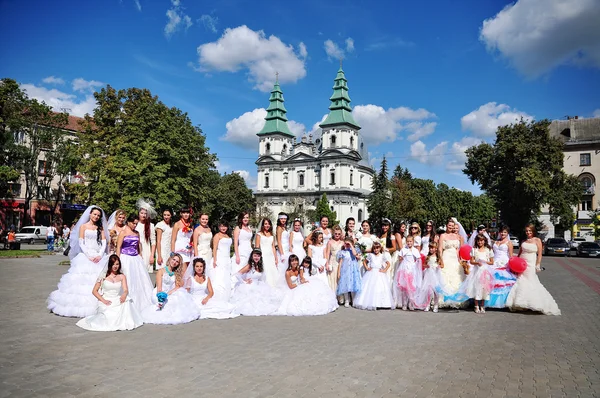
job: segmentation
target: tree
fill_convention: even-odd
[[[559,218],[568,217],[567,213],[572,214],[572,207],[578,204],[581,194],[581,186],[575,177],[567,174],[563,171],[563,144],[557,139],[550,136],[548,131],[549,121],[528,122],[523,119],[518,123],[498,128],[494,145],[483,143],[466,150],[467,159],[466,166],[463,171],[473,183],[477,182],[486,193],[497,205],[501,213],[503,221],[516,231],[522,231],[525,225],[538,215],[542,206],[548,205],[553,222]]]
[[[46,157],[47,162],[52,165],[53,171],[52,175],[56,185],[55,189],[51,188],[52,180],[46,177],[41,181],[45,188],[44,191],[49,195],[45,197],[51,204],[52,214],[56,214],[61,201],[64,200],[66,192],[67,178],[77,167],[80,161],[78,154],[78,143],[73,139],[63,135],[56,143],[53,151],[49,152]]]
[[[213,224],[216,224],[220,220],[226,220],[232,225],[236,224],[238,215],[244,211],[252,213],[256,210],[256,202],[251,190],[247,187],[243,178],[238,173],[230,173],[222,176],[212,195],[212,209],[210,213]]]
[[[328,217],[329,221],[329,225],[332,226],[339,224],[339,222],[337,219],[337,213],[331,210],[327,196],[324,192],[322,196],[317,203],[315,211],[316,220],[320,220],[323,217]]]
[[[403,221],[414,221],[422,206],[422,201],[413,187],[413,180],[412,175],[407,169],[403,169],[399,164],[394,172],[390,182],[391,198],[391,206],[389,216],[394,222]]]
[[[382,219],[390,217],[392,213],[392,195],[388,178],[388,169],[386,157],[384,157],[381,163],[380,172],[372,179],[372,189],[373,189],[368,198],[368,208],[370,221],[375,231],[379,230]]]
[[[31,222],[29,215],[30,204],[32,199],[37,196],[43,198],[49,195],[46,182],[54,179],[54,168],[50,159],[52,151],[57,143],[62,139],[62,130],[68,121],[68,115],[64,113],[55,113],[50,106],[28,97],[15,80],[4,78],[0,83],[0,175],[2,179],[0,183],[1,196],[12,196],[9,187],[9,182],[16,182],[22,173],[25,189],[24,202],[25,226]]]
[[[157,208],[179,208],[183,206],[191,206],[197,209],[211,207],[211,191],[222,184],[214,165],[216,158],[205,145],[205,137],[199,127],[193,125],[187,114],[176,108],[170,108],[161,102],[146,89],[131,88],[117,91],[109,85],[94,94],[97,104],[93,117],[87,115],[82,125],[83,130],[80,136],[80,169],[88,182],[85,202],[97,204],[108,210],[122,208],[130,212],[135,211],[135,203],[139,197],[153,200]],[[240,176],[239,184],[247,189]]]

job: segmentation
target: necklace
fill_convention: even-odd
[[[182,224],[183,225],[182,230],[183,233],[187,233],[191,231],[190,224],[191,226],[191,221],[187,222],[187,223],[183,218],[180,220]]]
[[[169,266],[167,266],[166,268],[165,266],[165,270],[169,276],[173,276],[174,275],[174,271],[169,270]]]

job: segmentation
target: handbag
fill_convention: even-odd
[[[71,248],[70,243],[70,241],[68,241],[67,246],[63,252],[63,255],[68,256]]]

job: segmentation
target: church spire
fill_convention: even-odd
[[[340,61],[340,67],[334,80],[333,94],[330,98],[331,103],[329,107],[330,112],[324,122],[320,124],[320,127],[324,127],[336,125],[349,125],[356,129],[360,129],[360,127],[353,117],[352,113],[352,109],[350,105],[351,100],[348,94],[347,80]]]
[[[265,124],[261,131],[256,135],[278,134],[282,134],[293,138],[294,136],[289,129],[286,116],[287,110],[285,110],[283,93],[278,82],[278,74],[276,74],[276,82],[269,98],[270,103],[267,109],[267,115],[265,118]]]

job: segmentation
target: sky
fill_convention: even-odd
[[[327,113],[334,79],[342,58],[354,114],[376,170],[385,155],[392,171],[399,163],[415,176],[477,193],[482,191],[462,173],[467,147],[483,142],[493,142],[497,127],[519,120],[562,119],[568,116],[600,117],[600,0],[524,0],[404,1],[380,0],[275,2],[258,0],[0,0],[0,55],[0,76],[16,79],[30,96],[78,116],[94,112],[93,91],[108,84],[120,90],[131,87],[147,88],[165,104],[187,112],[193,124],[200,125],[207,138],[207,145],[218,158],[217,167],[222,173],[239,172],[253,189],[256,185],[257,133],[262,127],[270,91],[278,73],[292,132],[299,138],[306,134],[320,135],[318,125]]]

